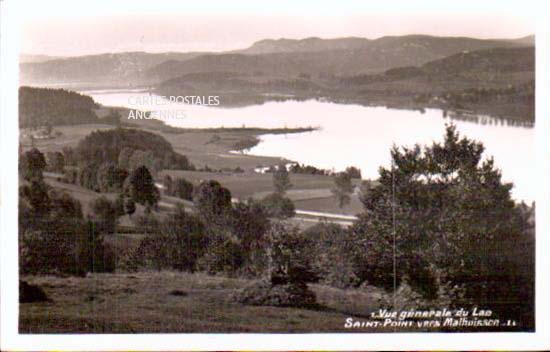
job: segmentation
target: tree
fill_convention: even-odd
[[[117,218],[117,210],[114,205],[110,200],[103,196],[95,199],[90,205],[91,210],[92,212],[91,216],[92,220],[96,223],[97,230],[101,233],[113,233],[115,230]]]
[[[159,192],[154,183],[154,181],[147,167],[141,166],[134,170],[129,177],[126,189],[126,193],[137,203],[147,206],[155,206],[160,198]]]
[[[194,197],[194,203],[199,213],[204,220],[208,222],[210,221],[214,223],[224,223],[228,214],[231,209],[231,194],[229,190],[221,185],[220,183],[214,180],[209,181],[203,181],[196,189]]]
[[[73,148],[67,146],[62,148],[62,152],[64,159],[65,165],[69,165],[74,166],[77,164],[77,157],[75,152]]]
[[[65,158],[62,152],[57,151],[55,152],[49,152],[46,154],[47,164],[48,170],[49,170],[53,172],[63,173],[64,172],[65,162]]]
[[[49,190],[48,194],[50,210],[50,216],[56,218],[66,218],[83,219],[83,214],[81,205],[79,201],[68,194],[68,193],[53,188]]]
[[[20,217],[20,221],[29,221],[33,222],[35,221],[39,222],[42,217],[47,215],[50,209],[50,201],[48,193],[49,189],[48,185],[41,179],[32,179],[28,185],[21,185],[19,191],[20,195],[26,202],[30,208],[32,217]]]
[[[123,169],[129,169],[130,165],[130,159],[134,151],[135,150],[129,147],[123,147],[119,153],[117,161],[118,161],[118,166]]]
[[[173,195],[182,199],[189,200],[193,200],[194,188],[193,184],[185,179],[183,178],[178,178],[174,181],[173,188]]]
[[[292,217],[295,215],[295,208],[294,204],[290,198],[285,197],[279,193],[272,193],[263,198],[261,202],[269,216],[280,219],[284,219]]]
[[[141,166],[146,166],[149,171],[154,174],[162,168],[162,161],[156,158],[152,150],[148,150],[144,151],[140,150],[135,150],[131,155],[129,162],[129,170],[135,169]]]
[[[282,195],[286,193],[292,186],[289,175],[285,164],[281,163],[273,173],[273,181],[275,192]]]
[[[98,167],[94,164],[87,164],[80,167],[79,172],[79,182],[80,186],[99,192],[100,190],[98,182]]]
[[[522,273],[529,273],[522,248],[518,248],[517,243],[526,243],[525,222],[510,196],[511,184],[501,182],[501,174],[491,157],[482,162],[483,144],[458,135],[455,126],[447,126],[443,143],[434,143],[429,147],[393,148],[391,152],[393,168],[380,168],[379,184],[368,191],[363,197],[364,212],[352,227],[353,241],[358,244],[354,257],[356,275],[363,281],[389,289],[405,280],[418,292],[429,298],[437,297],[443,287],[453,287],[463,292],[454,297],[455,290],[450,293],[452,299],[459,300],[461,295],[477,304],[488,304],[492,301],[509,302],[521,302],[515,308],[532,303],[532,297],[525,297],[523,290],[528,290],[528,286],[504,284],[523,282]],[[493,310],[512,315],[513,307],[495,305]]]
[[[334,186],[331,190],[337,201],[339,207],[342,208],[346,205],[350,203],[351,198],[351,194],[353,194],[354,188],[351,180],[352,178],[350,174],[346,172],[341,172],[334,176]]]
[[[32,148],[21,156],[19,166],[19,170],[23,178],[28,181],[35,179],[42,179],[43,175],[43,172],[47,165],[44,155],[36,148]]]
[[[325,221],[321,221],[316,224],[304,230],[304,236],[309,240],[308,251],[310,255],[313,269],[319,278],[321,282],[328,285],[342,288],[346,288],[356,284],[356,277],[353,270],[353,263],[350,257],[354,243],[350,238],[348,229],[337,224]]]
[[[349,174],[352,179],[360,179],[362,178],[361,174],[361,170],[359,168],[352,166],[350,166],[345,169],[345,171],[348,175]]]
[[[97,180],[98,186],[101,192],[120,192],[123,188],[124,182],[127,176],[128,176],[128,172],[124,169],[119,168],[115,163],[107,162],[102,164],[99,168],[97,176]]]
[[[239,202],[235,204],[232,211],[231,224],[231,228],[233,233],[239,241],[241,247],[250,272],[260,273],[256,268],[261,267],[261,257],[265,247],[266,240],[265,235],[268,230],[270,225],[270,221],[266,210],[262,204],[250,198],[247,202]]]
[[[274,223],[268,234],[269,244],[268,256],[270,260],[269,269],[269,277],[273,285],[286,284],[291,284],[301,286],[305,288],[307,283],[311,282],[315,282],[319,279],[312,269],[311,257],[308,253],[309,249],[309,241],[300,230],[297,226],[294,226],[283,223]]]

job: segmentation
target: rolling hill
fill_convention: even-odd
[[[520,47],[516,48],[495,48],[456,54],[442,59],[432,61],[418,67],[406,67],[390,69],[382,74],[353,76],[340,79],[339,84],[340,89],[360,94],[373,100],[384,96],[388,99],[402,97],[403,103],[427,107],[435,107],[453,110],[467,109],[482,113],[524,121],[534,122],[535,52],[534,47]]]
[[[165,61],[174,60],[185,60],[202,54],[200,53],[171,53],[124,52],[126,53],[113,53],[63,58],[37,62],[22,61],[20,65],[20,80],[22,85],[33,85],[54,84],[67,87],[77,84],[98,87],[114,85],[129,86],[143,82],[143,72],[152,67]]]
[[[323,98],[332,101],[411,108],[436,107],[446,109],[473,109],[488,113],[520,120],[534,121],[534,72],[535,66],[534,47],[494,48],[462,52],[416,66],[407,66],[391,68],[381,73],[340,76],[305,74],[269,75],[259,72],[246,73],[236,71],[233,67],[239,64],[237,54],[232,65],[223,64],[226,71],[197,72],[166,80],[157,86],[157,92],[163,95],[219,95],[223,105],[243,105],[260,103],[270,100],[293,99],[297,100]],[[256,65],[261,55],[246,56],[248,63]],[[190,66],[200,71],[199,65],[195,66]],[[285,66],[278,70],[289,70]]]
[[[431,61],[419,66],[407,66],[390,69],[381,74],[367,75],[358,75],[340,78],[340,83],[347,85],[371,85],[382,82],[394,82],[413,79],[418,80],[422,79],[429,82],[433,90],[435,82],[454,84],[462,83],[468,85],[475,84],[485,86],[493,84],[517,83],[516,79],[521,81],[521,76],[525,76],[524,81],[534,79],[535,61],[535,48],[531,47],[497,48],[473,51],[466,51],[440,59]]]

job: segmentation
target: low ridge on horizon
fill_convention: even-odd
[[[530,45],[535,45],[535,34],[531,34],[515,38],[481,38],[465,36],[441,36],[426,34],[407,34],[405,35],[389,35],[372,38],[353,36],[349,36],[329,38],[320,37],[288,38],[284,37],[276,38],[266,38],[257,40],[245,48],[231,50],[213,51],[199,51],[195,50],[185,51],[172,50],[162,51],[133,50],[129,51],[113,51],[92,53],[79,55],[72,55],[66,56],[62,55],[42,54],[38,54],[27,52],[21,52],[18,57],[26,59],[19,62],[24,63],[32,63],[43,62],[53,60],[105,55],[140,54],[149,54],[153,55],[164,54],[212,54],[235,53],[252,53],[254,47],[271,43],[278,43],[293,44],[317,42],[319,43],[350,42],[362,43],[366,44],[382,40],[395,39],[417,38],[442,39],[464,39],[484,41],[507,42],[515,42]],[[324,51],[322,49],[313,51]]]

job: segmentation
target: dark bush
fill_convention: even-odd
[[[95,199],[91,202],[90,207],[92,212],[90,215],[90,219],[94,221],[96,225],[96,229],[100,232],[105,233],[112,233],[115,231],[117,220],[119,210],[117,208],[117,204],[111,201],[107,198],[103,196]]]
[[[24,153],[20,156],[19,165],[19,173],[24,179],[28,181],[36,179],[41,180],[43,172],[47,165],[45,157],[37,148],[33,148],[28,151]]]
[[[79,263],[85,272],[114,272],[116,268],[116,257],[114,252],[110,245],[105,244],[103,234],[98,227],[97,224],[92,221],[87,221],[86,226],[86,233],[84,238],[80,242],[78,248],[78,253]]]
[[[269,271],[269,276],[273,285],[292,283],[293,284],[304,284],[310,282],[315,282],[319,279],[313,270],[312,265],[312,258],[310,254],[309,240],[304,235],[297,226],[293,226],[285,223],[274,223],[268,233],[268,255],[270,260]]]
[[[193,199],[194,191],[194,187],[192,183],[183,178],[177,178],[177,179],[173,181],[172,187],[173,187],[171,195],[178,197],[185,200],[189,200],[192,201]]]
[[[354,166],[350,166],[345,169],[345,173],[346,173],[353,179],[360,179],[362,178],[361,171],[360,169]]]
[[[98,186],[101,192],[121,192],[123,189],[124,182],[128,175],[128,171],[125,169],[119,168],[116,163],[111,162],[108,162],[101,164],[98,170],[97,179]]]
[[[246,202],[239,202],[234,204],[231,219],[230,227],[233,234],[238,240],[242,249],[242,252],[245,258],[245,271],[247,275],[256,276],[260,275],[265,272],[266,266],[266,248],[267,242],[266,233],[270,226],[270,222],[266,210],[259,202],[250,199]]]
[[[46,294],[42,288],[36,285],[29,284],[23,280],[19,280],[19,302],[22,303],[45,302],[49,300]]]
[[[267,245],[268,265],[267,278],[251,285],[237,294],[237,300],[243,303],[253,305],[265,305],[299,307],[312,307],[316,305],[315,294],[308,289],[307,283],[319,280],[311,266],[311,259],[307,240],[300,231],[298,227],[283,223],[274,223],[267,235],[269,240]]]
[[[284,219],[292,217],[295,215],[295,208],[293,202],[288,198],[278,193],[273,193],[263,198],[261,202],[270,217],[272,217],[280,219]]]
[[[353,269],[354,269],[351,257],[355,245],[351,239],[348,231],[339,225],[325,222],[321,222],[305,230],[304,235],[309,242],[310,257],[312,258],[312,269],[323,283],[337,287],[344,288],[356,285],[358,281]]]
[[[206,223],[221,224],[225,223],[231,209],[231,192],[226,188],[221,185],[218,181],[212,180],[208,181],[204,181],[196,188],[194,196],[194,202],[200,216]]]
[[[245,261],[245,257],[241,244],[232,238],[221,238],[211,240],[205,253],[199,260],[198,265],[200,269],[211,274],[223,273],[223,274],[232,276],[236,274],[242,267]]]
[[[50,152],[46,153],[47,168],[46,166],[47,171],[62,173],[64,172],[65,162],[65,158],[62,152],[57,151],[55,152]]]
[[[170,295],[175,296],[184,297],[188,295],[188,293],[184,291],[176,289],[169,292]]]
[[[253,283],[236,294],[236,299],[241,303],[249,305],[268,306],[306,308],[312,308],[317,307],[315,295],[305,284],[289,284],[273,285],[268,279]]]
[[[194,215],[186,213],[182,207],[178,207],[165,221],[160,222],[151,215],[142,217],[147,234],[138,247],[133,255],[139,266],[152,268],[157,270],[164,269],[172,269],[190,271],[196,270],[197,261],[203,254],[207,246],[207,240],[203,223]]]
[[[155,206],[160,198],[160,194],[155,185],[154,180],[146,166],[141,166],[132,171],[126,181],[124,192],[127,196],[131,198],[137,203],[146,206]]]

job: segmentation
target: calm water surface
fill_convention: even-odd
[[[485,156],[494,156],[495,163],[502,171],[504,180],[514,182],[513,197],[530,202],[536,198],[536,188],[534,182],[535,163],[534,128],[511,126],[493,119],[484,119],[485,124],[444,118],[441,110],[429,109],[424,112],[328,103],[311,100],[303,102],[270,102],[262,105],[234,108],[210,107],[172,103],[159,97],[135,90],[131,91],[90,91],[82,93],[92,96],[99,104],[152,111],[164,114],[164,121],[170,126],[203,128],[214,127],[261,127],[266,128],[319,126],[319,131],[282,135],[262,135],[260,144],[250,150],[249,154],[267,156],[279,156],[321,168],[339,170],[352,165],[360,167],[364,178],[377,178],[379,165],[389,166],[390,160],[389,150],[393,144],[400,146],[411,146],[416,143],[427,144],[442,140],[446,123],[453,122],[460,133],[482,142],[486,148]]]

